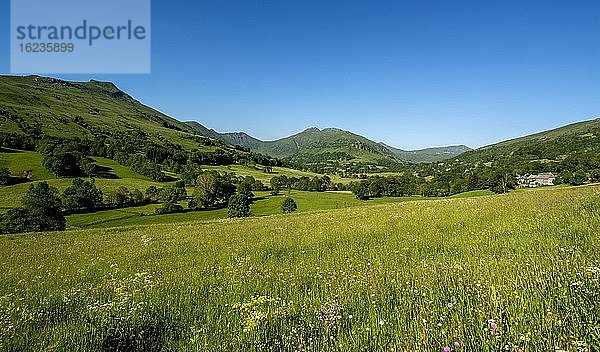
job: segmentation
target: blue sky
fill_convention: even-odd
[[[405,149],[454,144],[465,144],[475,147],[526,134],[600,116],[600,1],[507,0],[448,1],[444,0],[346,1],[281,0],[263,1],[153,1],[152,5],[152,73],[148,75],[53,75],[69,80],[110,80],[142,102],[181,120],[196,120],[219,131],[243,130],[261,139],[275,139],[295,133],[309,127],[338,127]],[[0,72],[9,73],[9,0],[0,0]]]

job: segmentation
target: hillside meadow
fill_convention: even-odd
[[[600,350],[600,230],[600,186],[543,189],[493,196],[368,205],[327,211],[226,220],[69,231],[0,236],[0,350],[13,351],[29,350],[264,351],[441,351],[446,347],[456,351],[537,351],[541,350],[590,351]]]
[[[159,203],[116,209],[99,210],[92,213],[74,214],[67,216],[67,227],[72,228],[81,228],[116,227],[148,224],[169,224],[193,221],[206,221],[227,218],[227,209],[196,211],[189,211],[184,213],[155,215],[155,210],[160,207]],[[281,213],[281,203],[284,197],[292,196],[298,204],[298,212],[306,212],[336,209],[371,204],[392,203],[427,199],[419,196],[374,198],[366,202],[358,200],[349,192],[314,192],[291,190],[290,192],[282,191],[280,195],[272,196],[268,191],[256,191],[251,207],[252,215],[259,216],[271,215]],[[46,181],[61,192],[72,184],[73,178],[57,178],[42,166],[42,157],[38,152],[13,150],[9,152],[0,152],[0,167],[8,167],[16,177],[24,170],[30,170],[32,175],[31,181],[9,186],[0,187],[0,213],[20,205],[22,198],[32,182]],[[163,187],[174,182],[155,182],[110,159],[94,156],[94,160],[103,170],[103,177],[95,177],[95,183],[105,194],[124,186],[130,190],[137,189],[143,191],[150,186]],[[314,177],[323,175],[281,167],[273,167],[272,172],[268,173],[254,167],[239,165],[205,166],[204,170],[213,170],[222,173],[234,173],[239,176],[251,176],[268,186],[273,176],[302,177]],[[489,191],[470,191],[450,197],[469,197],[493,194]],[[331,176],[334,182],[348,183],[353,179]],[[187,192],[190,197],[193,193],[193,187],[188,187]],[[187,208],[187,201],[180,201],[182,207]]]

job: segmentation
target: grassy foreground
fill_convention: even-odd
[[[336,351],[408,350],[441,351],[446,345],[457,351],[600,350],[600,186],[514,192],[509,195],[385,204],[310,213],[196,223],[85,230],[0,237],[0,350],[138,350],[263,351],[267,350]]]

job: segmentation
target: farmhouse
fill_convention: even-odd
[[[535,175],[527,174],[517,177],[517,182],[519,186],[524,187],[552,186],[557,176],[550,172],[551,173],[544,173]]]

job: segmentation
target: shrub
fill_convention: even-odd
[[[290,197],[286,197],[282,202],[281,206],[283,214],[284,213],[289,213],[293,212],[297,210],[297,205],[294,199]]]
[[[62,212],[62,203],[60,198],[56,189],[51,187],[46,182],[42,182],[36,185],[32,183],[22,201],[22,207],[10,210],[2,216],[2,228],[5,233],[10,233],[32,231],[49,231],[64,230],[66,227],[66,220]]]
[[[250,202],[247,196],[243,194],[237,194],[230,197],[228,207],[228,217],[232,218],[239,217],[247,217],[251,215],[250,208]]]
[[[156,215],[157,214],[161,214],[180,213],[184,211],[184,207],[179,204],[170,202],[165,202],[167,203],[163,203],[163,205],[155,210]]]
[[[160,189],[153,185],[152,185],[148,187],[145,192],[145,197],[148,202],[155,202],[159,200],[160,194]]]
[[[31,215],[25,208],[20,207],[18,208],[9,209],[6,213],[1,216],[2,224],[2,233],[17,233],[30,231],[30,227]]]
[[[10,172],[8,168],[0,168],[0,185],[6,185],[9,183],[10,177]]]
[[[185,185],[184,181],[178,181],[175,185],[171,186],[171,185],[166,186],[161,189],[159,193],[161,201],[173,203],[185,199],[187,195],[186,192]]]
[[[132,203],[129,195],[130,193],[128,189],[124,186],[120,186],[117,190],[110,192],[106,194],[106,200],[107,204],[115,208],[120,208],[128,206]]]
[[[102,206],[103,195],[101,190],[98,189],[95,185],[95,181],[85,181],[80,178],[77,178],[72,181],[72,185],[65,189],[62,195],[62,199],[65,210],[72,213],[94,210]]]

